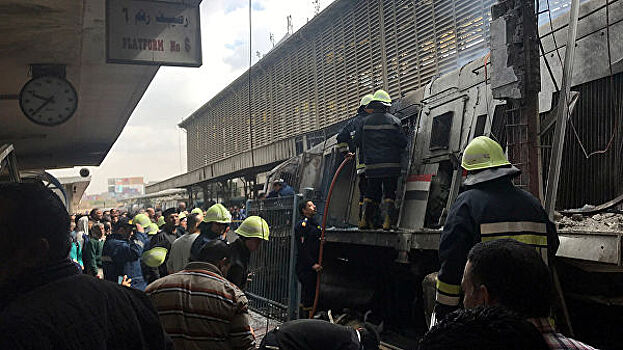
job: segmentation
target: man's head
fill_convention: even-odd
[[[251,252],[257,250],[260,246],[263,240],[269,241],[270,232],[268,224],[264,219],[258,216],[250,216],[243,221],[239,227],[235,231],[244,242],[246,246]]]
[[[103,212],[101,209],[97,208],[94,208],[91,210],[89,215],[92,220],[97,221],[101,221],[103,217]]]
[[[312,201],[310,200],[306,200],[308,201],[304,201],[299,204],[299,211],[301,215],[307,218],[312,218],[316,213],[316,207]]]
[[[196,214],[198,213],[193,213],[188,216],[187,223],[187,230],[189,233],[193,233],[197,232],[199,223],[202,221],[202,215]]]
[[[121,217],[116,225],[114,234],[118,234],[127,239],[131,236],[132,232],[136,226],[132,224],[130,219],[126,217]]]
[[[179,202],[178,204],[178,208],[179,212],[187,211],[186,210],[186,203],[184,202]]]
[[[9,279],[14,278],[28,271],[61,261],[67,258],[70,249],[69,216],[64,206],[56,194],[39,183],[1,183],[0,188],[0,257],[0,284]],[[28,220],[23,220],[24,213],[30,213]]]
[[[104,235],[107,236],[111,234],[112,224],[109,222],[105,222],[103,223],[104,229]]]
[[[553,296],[552,285],[548,268],[535,248],[526,244],[510,239],[501,239],[476,244],[469,253],[462,283],[462,288],[465,294],[464,304],[467,309],[481,305],[502,305],[517,313],[529,318],[548,317]]]
[[[231,250],[230,246],[225,241],[221,240],[214,240],[204,244],[204,245],[195,261],[206,262],[215,265],[224,274],[226,274],[229,267],[230,262]]]
[[[156,217],[156,214],[155,209],[151,208],[147,208],[145,211],[145,212],[152,221],[154,221]]]
[[[277,180],[273,182],[272,186],[272,190],[276,192],[278,192],[282,189],[283,185],[283,180]]]
[[[166,210],[165,210],[162,215],[165,219],[165,227],[168,231],[172,231],[176,226],[179,226],[179,216],[176,208],[170,208]]]
[[[89,231],[89,236],[90,236],[95,239],[100,239],[104,236],[105,232],[104,225],[100,223],[97,223],[93,225],[93,226]]]
[[[539,331],[529,322],[518,315],[502,307],[491,306],[471,309],[462,309],[450,314],[442,320],[420,339],[418,349],[423,350],[496,350],[500,349],[517,350],[529,349],[534,350],[545,350],[549,348]]]

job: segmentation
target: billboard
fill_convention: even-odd
[[[145,186],[143,177],[129,177],[127,178],[112,178],[108,179],[108,193],[114,196],[131,196],[140,195],[144,194],[144,190]]]

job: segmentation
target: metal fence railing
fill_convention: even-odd
[[[262,217],[268,222],[270,229],[269,241],[263,243],[258,251],[252,253],[249,265],[249,271],[251,275],[251,280],[247,285],[245,292],[248,298],[251,309],[265,316],[283,321],[297,318],[299,298],[298,282],[294,270],[296,255],[296,248],[294,240],[294,225],[298,217],[296,209],[299,201],[299,196],[291,196],[261,200],[248,200],[247,207],[247,216],[256,215]]]

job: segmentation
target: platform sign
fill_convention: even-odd
[[[106,0],[106,7],[107,63],[144,64],[199,67],[202,63],[199,6],[192,6],[187,3],[138,0]]]

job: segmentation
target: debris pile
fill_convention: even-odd
[[[564,231],[581,231],[604,232],[623,232],[623,214],[611,213],[600,213],[591,215],[581,214],[563,215],[559,213],[556,213],[555,218],[559,230]]]

